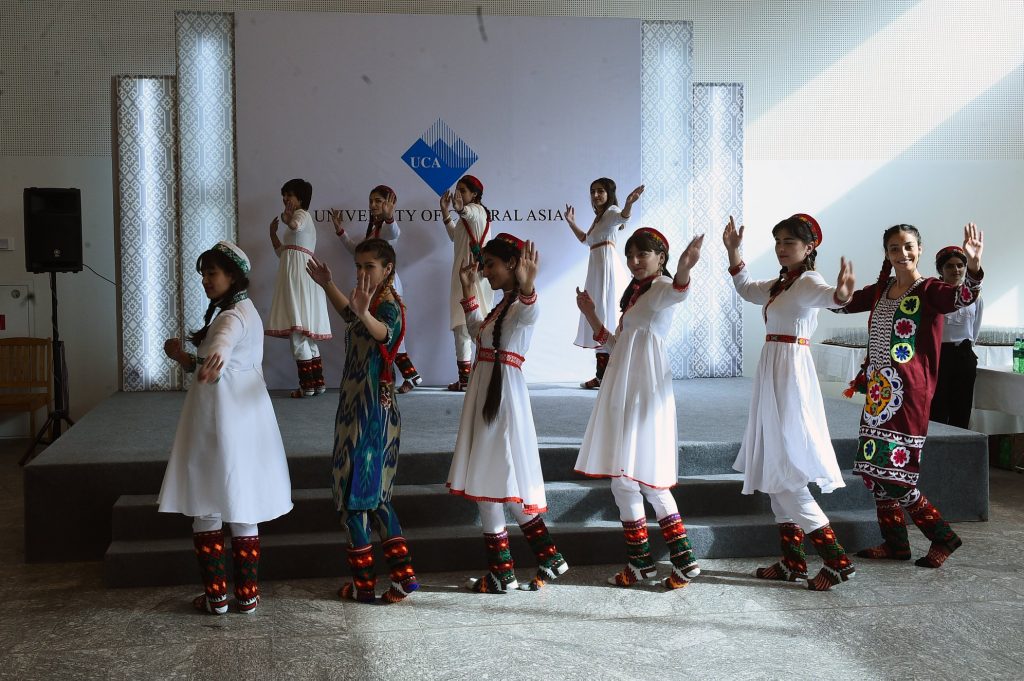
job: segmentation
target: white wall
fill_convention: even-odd
[[[818,214],[828,235],[820,257],[824,274],[834,276],[838,254],[854,258],[861,281],[867,284],[880,266],[879,235],[887,225],[904,220],[922,227],[928,249],[954,242],[961,223],[974,219],[986,229],[987,321],[1003,325],[1024,325],[1024,303],[1018,281],[1024,166],[1024,3],[1013,0],[968,3],[956,0],[862,2],[725,0],[648,3],[527,3],[483,0],[471,2],[338,2],[329,6],[360,11],[459,12],[474,14],[479,4],[487,13],[617,16],[694,21],[696,81],[744,82],[748,125],[746,134],[745,221],[750,229],[748,258],[757,272],[772,275],[775,263],[764,256],[770,226],[797,210]],[[0,50],[4,91],[0,99],[0,235],[16,236],[19,250],[0,254],[0,283],[25,281],[21,235],[21,188],[34,185],[82,187],[87,262],[108,276],[113,273],[112,188],[109,151],[109,76],[115,74],[173,74],[173,10],[198,8],[195,2],[165,0],[146,3],[19,3],[6,11]],[[117,387],[115,299],[110,286],[87,272],[60,276],[63,333],[68,342],[73,414],[77,417]],[[745,307],[747,371],[759,353],[762,325],[757,309]],[[202,2],[201,8],[223,11],[285,8],[281,2]],[[36,313],[36,333],[48,330],[49,305],[42,299]],[[324,7],[324,2],[287,2],[287,9]],[[34,277],[37,295],[47,296],[46,277]],[[716,247],[719,224],[707,225]],[[823,312],[822,325],[835,321]]]

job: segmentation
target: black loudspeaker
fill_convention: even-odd
[[[24,235],[26,270],[33,273],[50,272],[80,272],[83,268],[83,255],[80,189],[74,188],[32,188],[24,188]]]

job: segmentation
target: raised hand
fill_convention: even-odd
[[[624,207],[628,207],[635,203],[640,197],[643,193],[645,189],[645,185],[640,185],[630,192],[627,197],[625,203]]]
[[[388,198],[386,197],[382,206],[382,214],[384,219],[389,222],[393,219],[396,198],[395,194],[389,192]]]
[[[196,371],[197,380],[201,383],[212,383],[218,380],[225,363],[219,353],[214,352],[206,358]]]
[[[584,315],[596,315],[596,305],[588,292],[577,287],[576,290],[576,300],[577,306]]]
[[[306,270],[308,274],[320,287],[325,287],[332,282],[332,273],[326,262],[319,261],[315,258],[311,257],[306,266]]]
[[[680,256],[677,266],[677,279],[679,272],[689,273],[693,266],[698,262],[702,245],[704,240],[703,234],[693,238]]]
[[[849,301],[855,288],[855,278],[853,268],[853,263],[841,256],[840,266],[840,270],[837,278],[836,291],[835,295],[838,300],[844,302]]]
[[[451,205],[451,197],[452,193],[449,189],[449,191],[445,191],[443,195],[439,198],[440,207],[444,214],[444,217],[446,217]]]
[[[334,225],[336,233],[339,234],[343,233],[345,231],[343,227],[342,220],[343,215],[340,209],[332,209],[330,212],[331,220]]]
[[[470,289],[475,285],[478,280],[478,263],[472,254],[468,254],[459,271],[459,276],[460,282],[464,290]]]
[[[463,198],[461,192],[457,191],[452,195],[453,206],[456,211],[457,212],[461,213],[464,207],[464,203]]]
[[[565,212],[563,216],[565,220],[572,228],[576,228],[575,215],[575,211],[573,206],[569,204],[566,204]]]
[[[373,288],[370,284],[368,275],[360,272],[357,276],[357,283],[349,298],[349,307],[357,316],[362,317],[367,313],[372,295]]]
[[[739,249],[743,238],[745,227],[741,225],[738,230],[735,225],[734,218],[731,215],[723,233],[723,243],[728,251],[735,251]]]
[[[525,244],[517,265],[515,274],[521,291],[528,294],[533,292],[534,288],[534,284],[538,270],[539,262],[539,252],[536,248],[534,242],[527,240]]]
[[[976,274],[981,268],[981,258],[983,250],[983,231],[978,228],[976,224],[972,222],[964,226],[964,233],[963,248],[968,259],[968,270]]]
[[[182,340],[176,337],[165,340],[163,348],[166,356],[173,360],[178,361],[183,353]]]
[[[271,235],[276,235],[279,227],[279,218],[275,217],[270,224],[269,230]]]
[[[287,207],[283,212],[281,217],[283,218],[286,223],[290,225],[292,221],[294,215],[294,211]]]

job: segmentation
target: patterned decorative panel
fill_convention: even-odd
[[[693,232],[707,234],[701,260],[694,271],[695,284],[686,305],[691,311],[701,311],[690,316],[689,346],[686,350],[686,377],[729,377],[742,375],[743,314],[741,301],[728,274],[728,257],[720,242],[720,235],[729,215],[733,216],[738,225],[743,223],[744,94],[743,84],[725,83],[698,83],[693,86],[693,179],[690,192],[690,224]]]
[[[641,176],[646,188],[641,204],[644,224],[661,230],[670,242],[669,270],[674,272],[676,259],[690,239],[688,198],[691,175],[692,49],[692,25],[688,22],[662,21],[644,21],[642,25],[641,115]],[[693,306],[685,304],[676,313],[667,343],[674,378],[687,377],[691,341],[689,329]]]
[[[176,159],[176,86],[173,77],[120,77],[115,79],[113,91],[115,191],[119,242],[120,320],[121,342],[121,389],[127,391],[176,389],[181,387],[181,368],[166,359],[163,350],[164,339],[179,335],[181,324],[178,303],[180,272],[178,264]]]
[[[198,255],[220,240],[236,240],[237,228],[235,157],[234,19],[232,14],[180,12],[176,14],[178,103],[179,203],[180,265],[182,274],[182,317],[186,328],[194,328],[202,319],[209,304],[194,271]]]

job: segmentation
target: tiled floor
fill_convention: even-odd
[[[468,574],[422,574],[423,589],[401,604],[384,607],[341,602],[333,598],[337,579],[263,583],[264,600],[255,616],[206,616],[193,612],[190,601],[200,588],[179,587],[105,590],[99,563],[23,564],[20,441],[0,445],[0,679],[115,678],[516,679],[763,678],[1022,678],[1024,672],[1024,476],[993,469],[991,522],[957,524],[966,545],[940,570],[925,570],[908,563],[858,563],[857,578],[826,594],[810,593],[797,584],[764,583],[750,577],[753,568],[775,558],[702,561],[704,574],[687,589],[669,593],[653,586],[624,590],[604,585],[604,578],[620,566],[576,568],[541,592],[491,596],[471,594],[458,588]],[[916,556],[928,548],[919,534],[912,534]]]

